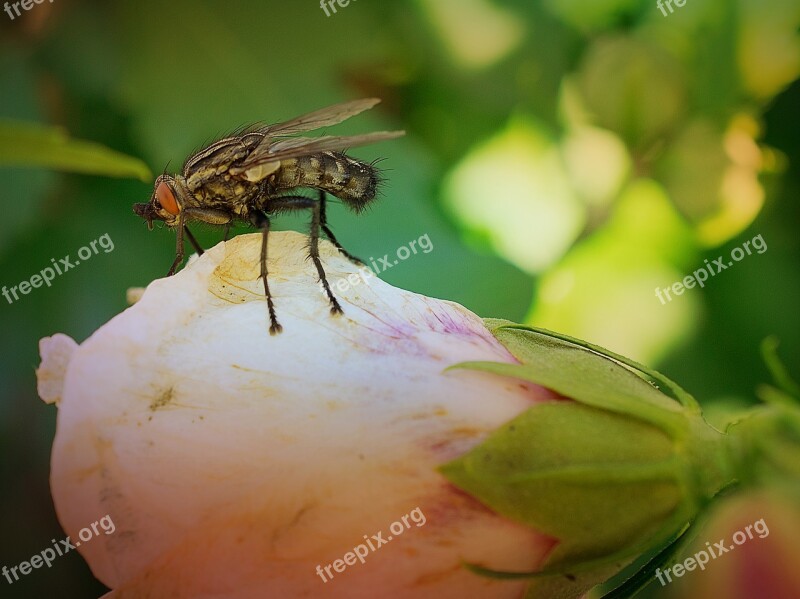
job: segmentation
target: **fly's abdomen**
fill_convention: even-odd
[[[378,169],[371,164],[351,159],[343,153],[333,152],[323,152],[288,160],[281,160],[281,166],[275,174],[274,185],[277,191],[298,187],[306,187],[320,189],[341,199],[353,209],[358,210],[362,209],[376,197],[378,186],[381,180]]]

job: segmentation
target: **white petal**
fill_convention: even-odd
[[[40,398],[47,404],[59,403],[63,390],[63,381],[66,370],[74,351],[78,348],[78,344],[68,336],[60,334],[41,339],[39,345],[42,362],[36,372],[37,378],[37,388]]]
[[[486,580],[464,570],[461,559],[501,569],[533,570],[551,546],[545,537],[495,515],[448,484],[435,468],[465,451],[548,393],[531,385],[483,373],[442,370],[462,360],[514,360],[473,314],[461,306],[394,288],[374,277],[336,293],[346,314],[333,318],[307,255],[307,238],[295,233],[270,234],[269,280],[283,334],[271,337],[259,269],[261,235],[244,235],[216,246],[173,277],[152,282],[139,301],[100,329],[74,353],[67,371],[54,444],[51,482],[59,519],[72,535],[108,513],[116,525],[115,533],[86,542],[80,548],[98,579],[118,591],[111,596],[206,597],[364,597],[519,597],[525,583]],[[324,583],[316,572],[380,531],[418,507],[428,519]],[[320,246],[328,278],[332,284],[359,271],[326,242]]]

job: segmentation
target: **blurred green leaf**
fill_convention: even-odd
[[[800,386],[792,378],[788,370],[778,355],[777,350],[779,343],[778,337],[773,335],[766,338],[762,341],[761,348],[762,357],[775,382],[777,388],[790,398],[800,399]],[[769,395],[774,397],[774,393]]]
[[[61,128],[32,123],[5,120],[0,122],[0,165],[45,167],[66,171],[125,178],[134,177],[146,182],[153,178],[150,169],[141,160],[115,151],[96,143],[73,139]]]
[[[685,75],[680,66],[664,49],[647,40],[631,36],[614,34],[599,38],[589,46],[579,71],[578,84],[587,108],[593,114],[597,124],[613,131],[619,135],[636,151],[641,151],[664,136],[670,134],[683,118],[687,107],[686,102]]]

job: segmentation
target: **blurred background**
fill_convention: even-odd
[[[660,9],[654,0],[357,0],[327,16],[316,0],[219,2],[196,0],[95,2],[58,0],[34,5],[20,16],[0,15],[0,285],[13,286],[107,233],[115,249],[99,255],[12,303],[0,297],[0,566],[14,566],[62,537],[47,486],[56,410],[37,399],[38,339],[62,331],[80,342],[125,307],[126,290],[165,275],[174,255],[174,234],[163,227],[152,232],[131,212],[132,203],[149,201],[151,177],[110,177],[26,165],[19,131],[35,123],[142,160],[154,174],[177,171],[190,152],[245,123],[282,120],[340,101],[375,95],[384,101],[377,108],[335,129],[337,135],[403,127],[406,138],[353,151],[355,158],[385,158],[388,181],[380,201],[362,217],[333,205],[328,217],[338,238],[355,255],[375,259],[427,234],[434,250],[413,255],[379,276],[398,287],[459,302],[480,315],[533,324],[589,340],[662,370],[698,397],[714,420],[755,401],[757,386],[770,378],[759,356],[760,340],[773,333],[781,339],[780,356],[796,374],[800,349],[798,298],[800,294],[800,112],[800,4],[795,0],[690,0],[684,6]],[[11,585],[0,579],[1,597],[98,597],[105,591],[75,552]],[[760,235],[766,247],[666,303],[655,295],[699,268]],[[221,231],[199,228],[194,232],[206,247],[221,240]],[[281,218],[277,227],[305,230],[303,218]],[[649,596],[668,596],[651,587]]]

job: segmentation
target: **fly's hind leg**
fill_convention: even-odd
[[[319,195],[320,216],[319,217],[321,229],[329,240],[333,243],[340,253],[346,257],[355,264],[361,266],[366,266],[363,260],[351,254],[340,244],[327,224],[326,215],[326,195],[324,191],[320,190]]]
[[[319,233],[321,226],[321,203],[315,199],[298,196],[282,196],[270,200],[269,207],[269,212],[286,212],[303,209],[309,209],[312,214],[310,226],[310,232],[309,255],[318,273],[319,280],[330,303],[330,311],[333,316],[343,314],[343,310],[331,290],[319,256]]]
[[[269,289],[268,280],[267,259],[268,237],[270,226],[270,220],[266,215],[260,212],[252,212],[250,219],[252,224],[256,227],[262,229],[262,242],[260,262],[260,277],[263,281],[264,289],[267,302],[270,321],[270,326],[269,331],[271,335],[279,334],[282,330],[282,326],[278,323],[273,300]]]

